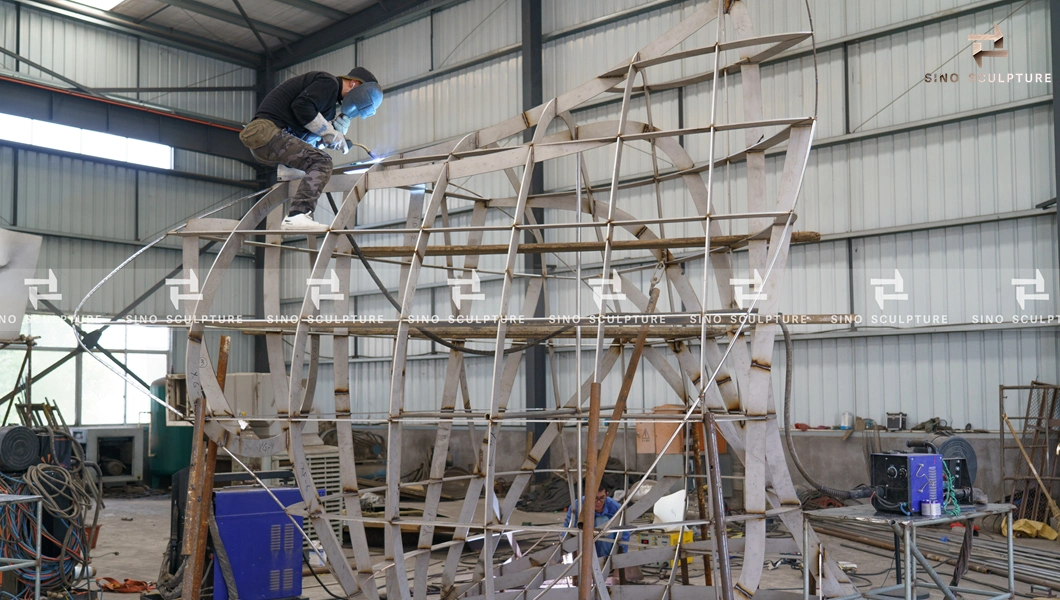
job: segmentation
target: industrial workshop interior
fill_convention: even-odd
[[[1060,0],[0,0],[0,600],[1041,600],[1060,597],[1060,159],[1052,65],[1060,64]]]

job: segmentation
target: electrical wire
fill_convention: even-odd
[[[786,353],[786,366],[784,388],[784,415],[785,437],[790,456],[798,471],[809,484],[823,494],[840,500],[864,498],[874,495],[875,491],[871,488],[857,488],[850,490],[841,490],[821,485],[810,475],[802,464],[795,449],[794,443],[791,433],[791,415],[792,375],[794,368],[794,349],[790,333],[783,319],[778,319],[780,328],[783,334]]]
[[[346,600],[348,599],[344,596],[337,595],[330,590],[319,577],[315,570],[311,565],[308,560],[306,553],[302,552],[303,561],[322,589],[332,598],[336,600]]]

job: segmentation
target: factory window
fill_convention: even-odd
[[[0,113],[0,139],[66,152],[165,169],[173,169],[173,149],[165,145],[43,121],[14,116]]]
[[[77,346],[72,329],[59,317],[40,315],[26,315],[21,332],[39,337],[32,353],[32,372],[36,375],[63,360],[61,365],[31,386],[32,401],[54,400],[68,425],[125,424],[147,423],[152,400],[137,385],[116,374],[94,358],[76,352]],[[165,328],[134,325],[111,325],[101,335],[99,344],[147,384],[166,375],[170,340],[169,331]],[[25,355],[25,347],[11,346],[0,351],[0,397],[13,390]],[[110,366],[118,368],[116,364],[98,351],[97,356]],[[13,413],[7,420],[17,422],[17,415]],[[0,404],[0,411],[6,411],[6,407]]]

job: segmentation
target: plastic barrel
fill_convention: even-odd
[[[7,472],[24,471],[35,464],[39,464],[41,460],[39,439],[34,431],[24,426],[10,426],[0,428],[0,470]]]

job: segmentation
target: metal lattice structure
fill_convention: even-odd
[[[813,37],[809,32],[756,36],[743,1],[708,1],[672,29],[608,72],[523,114],[465,136],[357,168],[337,169],[326,191],[343,196],[328,234],[308,236],[308,248],[285,247],[278,226],[292,182],[278,184],[259,199],[242,220],[196,219],[183,226],[185,279],[199,262],[199,240],[225,238],[202,287],[201,299],[190,307],[186,362],[191,406],[204,397],[210,410],[204,429],[227,453],[250,458],[287,452],[333,573],[346,595],[378,599],[383,583],[388,598],[427,598],[431,552],[446,554],[439,584],[443,598],[500,598],[517,589],[529,598],[573,597],[574,591],[553,586],[560,578],[582,572],[579,531],[574,528],[517,526],[509,521],[546,451],[569,429],[589,428],[589,450],[579,445],[572,486],[596,475],[580,458],[594,455],[599,416],[589,415],[590,397],[643,329],[643,354],[685,408],[667,445],[683,445],[687,423],[713,420],[744,468],[743,515],[727,519],[744,523],[743,567],[731,590],[736,597],[751,598],[759,588],[763,561],[772,541],[766,537],[766,518],[779,518],[801,548],[804,517],[787,467],[776,419],[771,371],[778,326],[775,317],[792,240],[795,210],[815,128],[815,115],[765,119],[759,63]],[[320,323],[320,301],[307,290],[296,323],[243,322],[242,329],[266,336],[272,382],[286,431],[263,439],[240,423],[215,378],[204,339],[215,299],[238,252],[247,244],[265,245],[265,313],[280,315],[280,253],[294,249],[309,257],[312,279],[325,280],[333,268],[342,290],[349,290],[354,267],[384,258],[400,263],[397,320]],[[320,418],[336,421],[344,511],[327,512],[308,468],[302,433],[312,410],[323,335],[332,336],[334,365],[349,364],[351,336],[384,336],[395,341],[386,418],[362,418],[351,404],[349,369],[334,369],[334,412]],[[600,302],[596,325],[562,326],[533,316],[553,277],[517,272],[519,254],[568,252],[576,256],[576,288],[583,287],[582,256],[591,256],[593,277],[615,273],[633,317],[655,312],[660,284],[671,290],[671,309],[662,321],[606,322],[619,302]],[[484,254],[503,256],[497,321],[479,325],[422,325],[412,321],[416,288],[426,268],[442,268],[453,277],[477,269]],[[578,378],[577,392],[552,408],[536,411],[507,410],[526,347],[544,344],[550,353],[573,339],[576,364],[587,353],[595,367]],[[351,425],[383,425],[387,428],[385,510],[382,518],[362,516]],[[672,559],[680,547],[629,551],[591,562],[592,587],[582,580],[581,595],[593,590],[602,598],[685,597],[673,579],[654,585],[603,585],[612,570]],[[449,348],[445,379],[432,410],[409,410],[406,400],[406,367],[411,339],[442,340]],[[656,127],[651,118],[652,93],[695,84],[710,85],[709,121],[669,130]],[[658,476],[659,457],[639,476],[617,516],[594,532],[595,539],[652,526],[633,523],[684,478]],[[467,426],[480,447],[476,467],[461,479],[469,486],[458,515],[441,516],[438,511],[450,442],[453,426]],[[354,228],[357,208],[373,191],[397,188],[426,190],[410,202],[405,229]],[[407,424],[437,424],[428,479],[406,483],[399,478]],[[659,215],[637,215],[622,207],[624,193],[670,181],[683,184],[688,206],[659,206]],[[497,435],[503,425],[547,424],[516,471],[499,470]],[[473,411],[467,401],[465,360],[476,340],[489,342],[492,385],[483,411]],[[824,554],[811,531],[805,562],[827,597],[852,591],[846,576]],[[531,177],[543,162],[576,159],[575,178],[566,192],[531,194]],[[719,170],[744,162],[746,211],[725,213],[716,200]],[[515,192],[511,197],[475,197],[453,182],[492,173],[505,174]],[[571,111],[609,94],[621,100],[619,119],[578,125]],[[653,175],[623,180],[623,150],[639,141],[651,146]],[[743,120],[718,123],[722,82],[727,75],[739,75]],[[615,268],[617,252],[639,253],[642,263],[658,265],[651,283],[643,285]],[[609,184],[593,187],[581,155],[603,149],[613,154]],[[729,597],[726,552],[717,552],[717,536],[685,548],[714,554],[718,597]],[[422,516],[408,518],[398,512],[402,487],[424,486],[426,499]],[[516,546],[515,534],[541,536],[529,551],[502,561],[495,556],[501,536]],[[386,544],[384,561],[374,563],[364,536],[367,524],[383,526]],[[473,199],[469,226],[450,226],[447,209],[452,198]],[[695,162],[678,141],[681,136],[706,136],[711,160]],[[748,307],[734,294],[732,280],[762,275]],[[774,194],[767,194],[766,151],[784,154]],[[402,235],[405,245],[384,247],[356,244],[359,235]],[[328,522],[345,521],[353,544],[352,566]],[[459,561],[469,540],[483,540],[477,567],[468,570]],[[691,75],[655,82],[655,68],[678,63]],[[674,240],[661,233],[669,226],[695,225],[698,235]],[[335,316],[353,314],[348,295],[323,305]],[[701,29],[714,42],[689,49],[677,49]],[[631,104],[643,96],[648,122],[630,119]],[[402,543],[402,525],[420,528],[416,548]],[[561,220],[544,224],[535,222],[533,209],[548,209]],[[433,532],[443,526],[455,531],[452,541],[435,545]],[[618,408],[612,420],[621,424],[646,416]],[[719,154],[722,134],[740,142],[738,151]],[[749,264],[737,270],[733,248],[747,247]],[[702,514],[689,527],[720,523],[721,514]],[[683,266],[698,257],[703,262],[699,282]],[[505,236],[507,243],[493,247],[482,244],[485,234]],[[832,315],[806,315],[798,323],[828,323]],[[456,315],[472,315],[472,302],[453,308]],[[545,241],[565,230],[577,240]],[[575,553],[574,563],[559,563],[562,553]],[[690,248],[699,254],[678,257],[677,248]],[[505,494],[496,490],[500,479],[510,483]],[[722,490],[710,485],[708,493],[717,501]],[[294,347],[287,365],[284,343]],[[660,155],[674,167],[660,169]],[[517,304],[526,315],[515,322]]]

